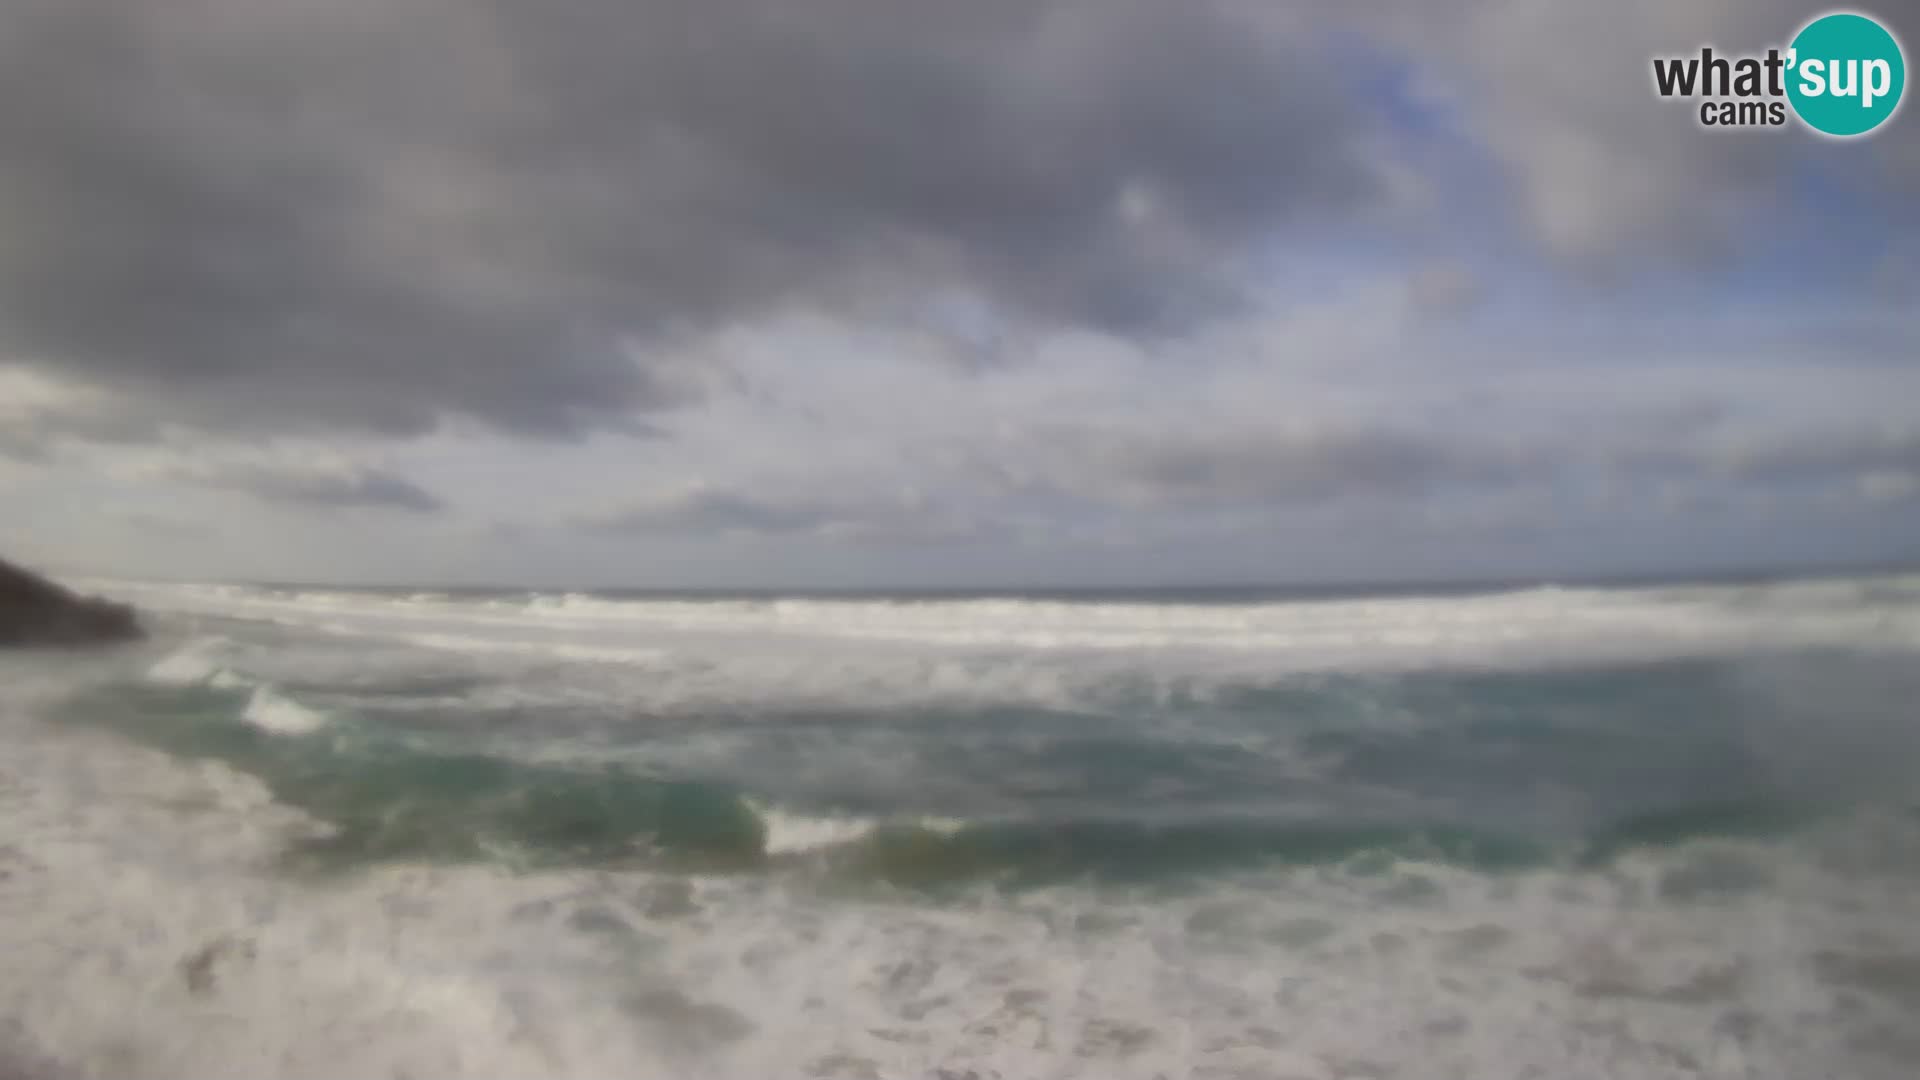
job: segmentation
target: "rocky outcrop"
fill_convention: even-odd
[[[143,634],[133,609],[129,606],[98,599],[82,597],[47,580],[0,560],[0,646],[69,645],[101,644],[137,639]]]

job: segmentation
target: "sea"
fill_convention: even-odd
[[[1920,1057],[1920,575],[1302,595],[1275,590],[795,595],[313,588],[88,580],[68,583],[140,606],[151,638],[113,651],[0,654],[0,1077],[21,1078],[660,1078],[664,1080],[1177,1080],[1913,1080]]]

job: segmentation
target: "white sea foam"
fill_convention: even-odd
[[[987,889],[937,902],[876,890],[852,896],[809,875],[803,855],[870,836],[873,821],[761,807],[770,852],[796,857],[766,874],[684,878],[611,871],[516,873],[485,867],[382,865],[320,886],[274,869],[288,842],[325,835],[326,826],[282,805],[259,780],[214,763],[182,761],[97,731],[45,723],[28,714],[108,661],[0,659],[0,1011],[26,1050],[78,1075],[288,1078],[352,1076],[674,1077],[692,1080],[963,1076],[1113,1080],[1400,1076],[1455,1080],[1557,1078],[1909,1080],[1913,1050],[1903,1036],[1911,1008],[1920,823],[1895,814],[1781,842],[1706,841],[1628,856],[1605,868],[1549,868],[1492,877],[1441,865],[1312,867],[1212,879],[1173,894],[1073,884],[1009,895]],[[246,706],[248,721],[279,732],[313,731],[326,719],[271,682],[295,671],[387,679],[457,650],[383,659],[394,647],[378,638],[275,644],[275,654],[214,655],[263,680]],[[728,667],[710,655],[568,671],[569,680],[610,701],[656,677],[725,680],[746,671],[862,690],[893,669],[857,656],[822,665],[819,652],[786,663],[748,648]],[[1042,693],[1086,668],[980,663],[942,648],[892,658],[927,686]],[[1793,603],[1851,608],[1857,597],[1797,597]]]
[[[167,655],[147,669],[145,676],[148,681],[163,685],[185,686],[209,682],[222,672],[222,668],[214,653],[225,642],[222,638],[205,638],[195,640]]]
[[[952,650],[1117,651],[1260,653],[1294,666],[1337,667],[1347,662],[1402,664],[1520,662],[1534,655],[1631,654],[1685,647],[1700,650],[1859,644],[1920,647],[1920,586],[1906,577],[1849,581],[1609,590],[1544,588],[1471,596],[1332,599],[1236,604],[1104,602],[1004,599],[893,601],[855,599],[757,600],[620,600],[573,594],[524,600],[477,600],[327,591],[288,593],[217,586],[92,583],[155,610],[264,619],[373,635],[440,636],[449,648],[526,648],[564,656],[571,647],[607,647],[607,660],[630,660],[635,646],[661,650],[825,639]]]
[[[814,851],[858,841],[871,834],[878,823],[871,819],[853,816],[811,816],[788,812],[764,805],[754,805],[765,829],[764,849],[768,855],[783,855]]]
[[[909,601],[854,599],[732,600],[613,599],[573,594],[508,599],[94,582],[87,587],[133,601],[164,619],[240,618],[325,634],[341,644],[323,654],[310,632],[296,649],[263,652],[258,663],[290,670],[260,674],[271,682],[301,677],[297,664],[317,665],[329,685],[394,667],[399,652],[428,650],[527,692],[576,701],[582,686],[601,686],[606,699],[650,712],[772,706],[800,709],[1005,706],[1112,711],[1116,702],[1206,702],[1225,692],[1315,673],[1613,663],[1814,648],[1920,650],[1920,578],[1884,577],[1821,582],[1630,589],[1543,588],[1474,596],[1402,597],[1221,604],[992,599]],[[194,653],[158,665],[171,677],[202,676]]]
[[[1404,864],[1380,874],[1309,868],[1221,882],[1203,892],[1173,897],[1069,885],[1011,897],[986,892],[947,904],[823,895],[801,880],[602,873],[515,874],[481,867],[385,866],[320,889],[264,871],[281,842],[320,828],[273,804],[261,785],[217,766],[188,764],[106,738],[61,738],[9,723],[0,830],[0,1007],[30,1051],[83,1075],[204,1078],[671,1076],[715,1080],[800,1076],[1079,1078],[1420,1076],[1451,1080],[1527,1077],[1788,1080],[1819,1074],[1889,1080],[1910,1076],[1885,1039],[1904,1020],[1904,992],[1869,961],[1910,938],[1914,877],[1871,849],[1844,879],[1834,873],[1838,848],[1784,849],[1720,842],[1631,858],[1610,871],[1546,870],[1494,879],[1443,866]],[[1890,832],[1914,849],[1911,821]]]
[[[169,653],[148,667],[144,675],[145,681],[158,685],[179,687],[201,685],[217,689],[239,689],[257,685],[255,681],[227,666],[228,654],[236,644],[223,636],[196,638]]]
[[[289,735],[304,735],[318,730],[328,722],[325,714],[303,705],[270,686],[265,684],[256,686],[242,714],[244,720],[251,725],[274,734]]]
[[[769,856],[801,854],[856,843],[872,835],[883,823],[877,819],[853,815],[806,815],[755,802],[750,804],[766,830],[764,849]],[[965,820],[946,817],[924,816],[898,823],[929,832],[951,835],[966,827]]]

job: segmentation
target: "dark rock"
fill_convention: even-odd
[[[40,577],[0,560],[0,646],[67,645],[99,644],[132,640],[144,636],[131,606],[77,595]]]

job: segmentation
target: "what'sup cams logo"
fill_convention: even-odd
[[[1900,44],[1888,27],[1870,16],[1849,12],[1836,12],[1817,17],[1800,29],[1785,49],[1771,48],[1763,55],[1727,56],[1705,46],[1695,55],[1653,58],[1654,91],[1662,98],[1700,99],[1697,118],[1703,127],[1783,127],[1791,114],[1816,132],[1833,137],[1863,136],[1883,126],[1899,108],[1905,85],[1905,63]]]

